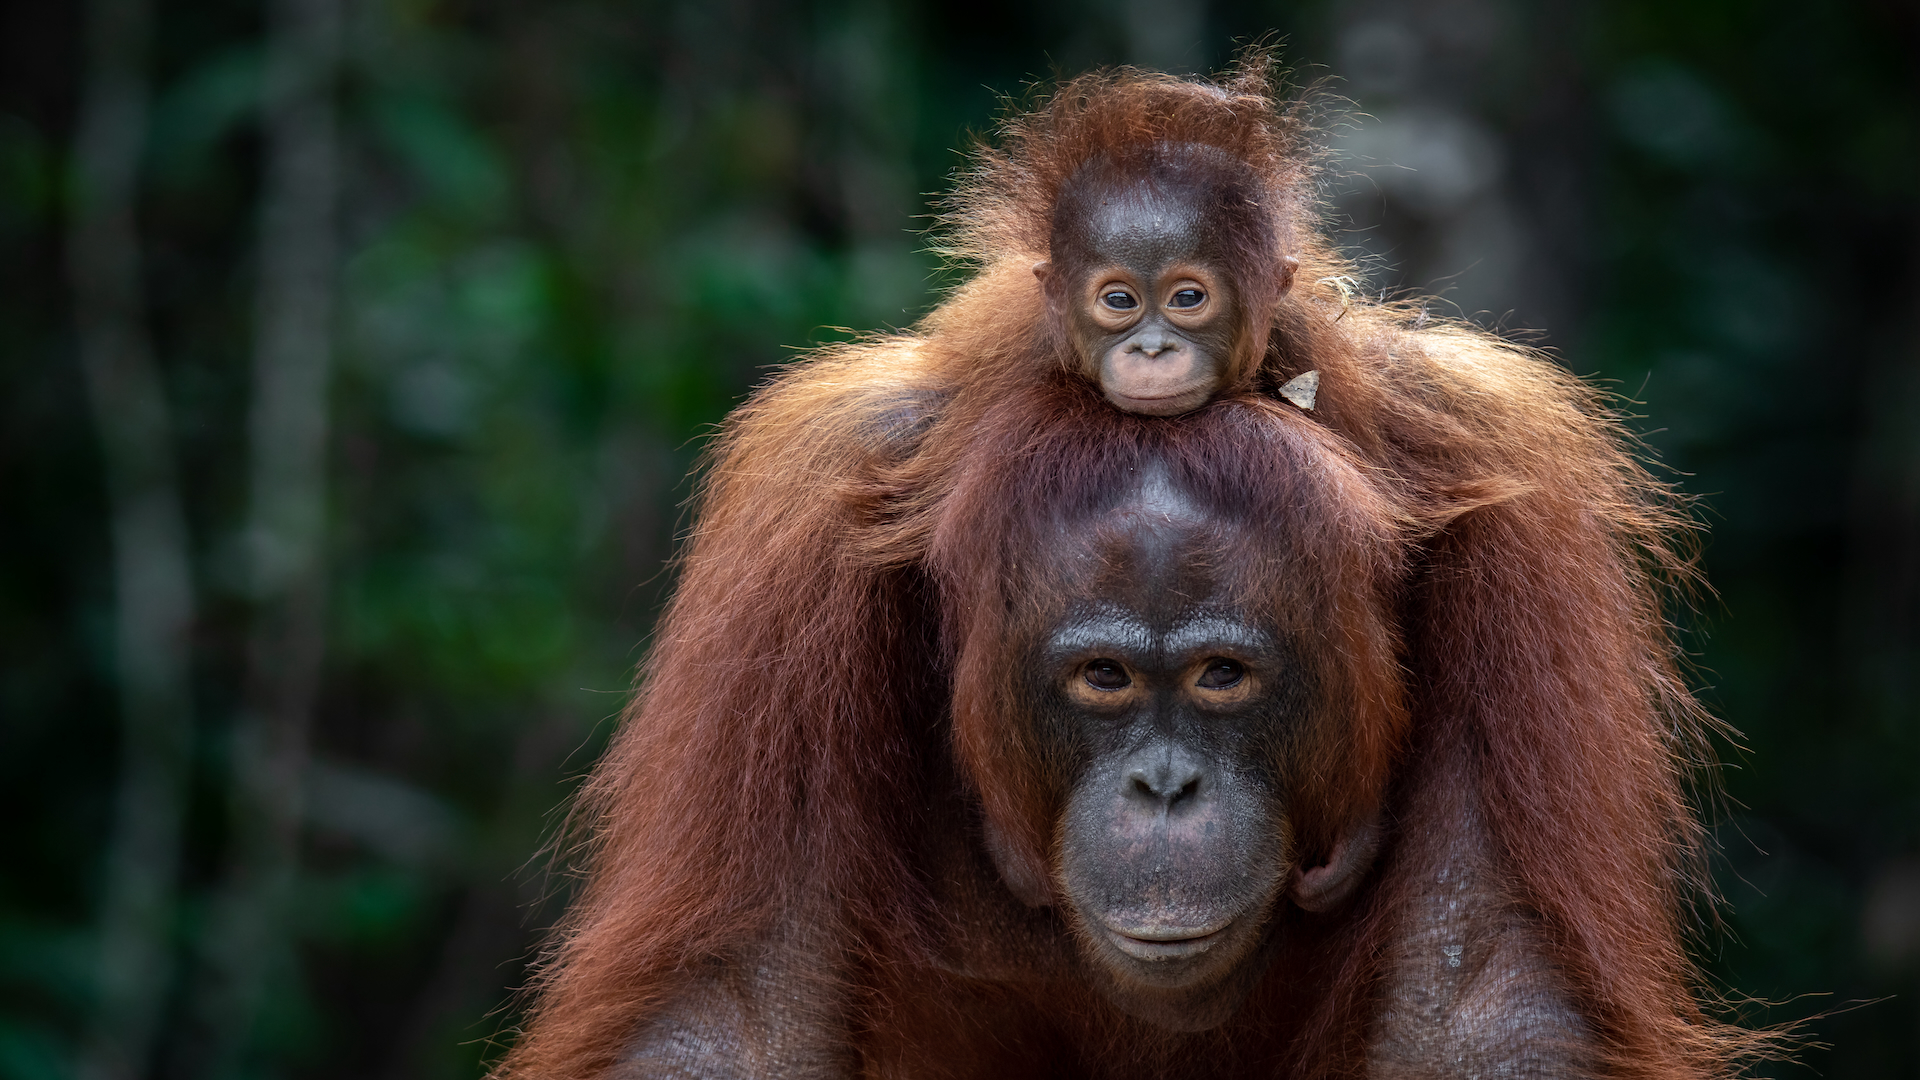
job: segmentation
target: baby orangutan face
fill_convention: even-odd
[[[1056,271],[1068,276],[1050,291],[1084,374],[1096,381],[1108,401],[1124,411],[1170,417],[1200,407],[1225,386],[1241,321],[1233,289],[1196,210],[1137,188],[1125,197],[1101,201],[1080,225],[1073,259],[1057,268],[1050,261],[1034,268],[1043,281]]]
[[[1294,259],[1237,255],[1228,235],[1258,230],[1247,194],[1232,173],[1203,152],[1175,155],[1174,163],[1152,162],[1134,172],[1118,162],[1098,161],[1069,184],[1056,209],[1050,259],[1033,267],[1047,295],[1049,314],[1074,352],[1078,368],[1116,408],[1137,414],[1173,416],[1201,407],[1258,365],[1256,357],[1237,355],[1257,348],[1253,307],[1278,298],[1290,288]],[[1239,268],[1236,275],[1235,260],[1257,264]]]

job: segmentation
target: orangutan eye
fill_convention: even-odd
[[[1110,691],[1122,689],[1131,684],[1131,680],[1123,666],[1109,659],[1096,659],[1085,665],[1084,677],[1087,684],[1099,690]]]
[[[1175,292],[1170,299],[1169,306],[1178,309],[1184,309],[1196,307],[1203,303],[1206,297],[1205,292],[1197,288],[1184,288]]]
[[[1126,311],[1131,310],[1138,306],[1138,302],[1132,294],[1124,290],[1115,289],[1104,293],[1101,298],[1101,302],[1110,309],[1118,311]]]
[[[1244,667],[1238,662],[1224,658],[1215,658],[1210,661],[1197,682],[1198,686],[1209,689],[1224,689],[1237,685],[1245,676]]]

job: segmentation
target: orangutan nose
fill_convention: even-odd
[[[1136,335],[1129,344],[1128,351],[1144,353],[1148,358],[1156,358],[1163,352],[1178,350],[1179,340],[1173,336],[1159,329],[1147,329]]]
[[[1127,796],[1135,804],[1157,811],[1164,809],[1170,812],[1193,800],[1199,794],[1204,776],[1199,764],[1181,750],[1162,746],[1145,751],[1140,758],[1126,773]]]

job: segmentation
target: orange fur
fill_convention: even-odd
[[[529,1027],[495,1076],[584,1079],[605,1074],[641,1025],[672,1001],[695,966],[765,936],[812,891],[840,898],[868,979],[855,1028],[910,1042],[960,1009],[913,982],[942,928],[910,851],[912,822],[929,798],[926,755],[950,738],[963,780],[1033,859],[1048,858],[1050,795],[1039,752],[1013,724],[1009,653],[1038,580],[1018,566],[1056,505],[1099,488],[1115,455],[1150,445],[1220,468],[1219,485],[1243,485],[1258,542],[1234,555],[1236,581],[1262,610],[1310,614],[1320,635],[1328,718],[1293,767],[1318,810],[1301,827],[1321,839],[1386,799],[1404,815],[1441,789],[1470,792],[1510,902],[1539,916],[1547,953],[1599,1041],[1599,1073],[1644,1078],[1723,1076],[1757,1038],[1705,1018],[1684,943],[1687,904],[1703,886],[1700,826],[1685,793],[1705,722],[1676,672],[1662,596],[1692,573],[1673,496],[1644,470],[1599,394],[1542,356],[1461,324],[1427,321],[1407,305],[1357,302],[1331,283],[1354,272],[1317,228],[1309,134],[1300,109],[1276,106],[1263,54],[1215,84],[1121,71],[1069,81],[1036,113],[1012,118],[953,199],[949,251],[976,271],[912,332],[826,349],[787,369],[730,418],[712,452],[679,579],[621,732],[582,796],[589,877],[542,967]],[[1202,142],[1236,153],[1266,177],[1301,284],[1273,305],[1266,348],[1232,393],[1187,419],[1124,417],[1076,379],[1048,334],[1032,262],[1045,256],[1051,196],[1077,165],[1103,150],[1159,140]],[[1288,983],[1246,1007],[1268,1009],[1275,1075],[1360,1074],[1386,943],[1405,919],[1425,848],[1403,838],[1353,911],[1307,939]],[[1052,1006],[1136,1063],[1157,1061],[1160,1043],[1064,990]],[[1271,388],[1310,368],[1322,373],[1317,408],[1304,415],[1271,399]],[[955,1076],[1007,1048],[941,1048]],[[892,431],[903,401],[925,429]],[[1220,1055],[1254,1062],[1253,1050],[1214,1042]],[[1401,821],[1403,836],[1449,824]]]

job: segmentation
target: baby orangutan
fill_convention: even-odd
[[[1049,316],[1085,376],[1096,383],[1109,403],[1127,412],[1166,416],[1195,410],[1257,368],[1266,313],[1290,289],[1297,260],[1278,251],[1273,209],[1249,164],[1214,147],[1190,143],[1158,143],[1100,156],[1080,168],[1063,186],[1053,214],[1049,259],[1033,266],[1046,292]]]

